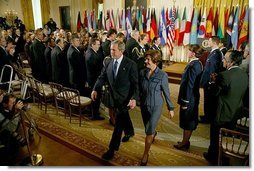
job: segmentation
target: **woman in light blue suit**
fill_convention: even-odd
[[[145,148],[143,156],[140,165],[143,166],[147,165],[150,147],[157,133],[155,130],[156,127],[161,114],[164,100],[165,99],[169,113],[170,120],[174,115],[174,108],[173,104],[170,99],[170,95],[168,83],[168,77],[166,73],[157,67],[158,62],[161,60],[161,55],[159,51],[155,50],[148,50],[145,55],[145,59],[146,69],[141,70],[139,77],[140,99],[140,104],[143,122],[144,123],[146,136],[145,143]],[[163,98],[164,95],[164,99]]]

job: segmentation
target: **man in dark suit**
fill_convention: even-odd
[[[62,58],[64,58],[63,47],[64,49],[64,39],[62,38],[58,38],[56,41],[56,45],[53,49],[51,54],[52,70],[52,81],[61,84],[65,85],[64,84],[67,80],[65,82],[64,66],[66,65],[62,64],[66,61]]]
[[[5,37],[0,35],[0,73],[4,67],[4,65],[11,65],[11,58],[14,54],[14,48],[11,49],[10,51],[10,48],[8,53],[7,42],[5,38]],[[0,82],[6,82],[10,80],[10,78],[11,70],[9,68],[5,68],[4,72],[3,73],[2,80],[1,78]],[[2,88],[6,89],[4,88],[8,87],[8,85],[4,85],[7,87],[2,87]],[[14,46],[13,43],[12,45]]]
[[[204,116],[199,117],[199,122],[202,123],[210,123],[214,116],[216,105],[215,103],[216,99],[213,94],[209,91],[209,87],[210,77],[212,73],[220,73],[218,72],[222,71],[222,54],[218,47],[220,40],[220,38],[216,36],[214,36],[209,39],[209,44],[212,49],[209,55],[208,56],[201,79],[200,83],[204,90]]]
[[[136,63],[125,56],[123,54],[125,47],[124,43],[118,40],[111,42],[111,57],[113,58],[103,69],[102,73],[98,78],[92,91],[91,96],[92,100],[95,100],[97,97],[97,91],[101,89],[102,86],[107,80],[111,89],[111,93],[113,100],[112,106],[114,107],[114,112],[116,115],[116,121],[115,126],[109,146],[109,150],[103,154],[102,158],[106,160],[112,159],[115,151],[118,151],[120,145],[123,129],[127,134],[123,137],[122,141],[128,141],[131,136],[134,136],[134,129],[129,115],[128,108],[133,109],[136,105],[136,100],[138,100],[138,72]]]
[[[69,68],[69,78],[70,86],[75,89],[79,90],[81,96],[86,94],[85,89],[86,75],[85,60],[78,49],[78,48],[80,44],[80,39],[78,35],[76,33],[72,35],[72,41],[67,53],[67,56]]]
[[[218,160],[218,150],[219,134],[220,128],[234,129],[237,120],[240,116],[243,105],[243,98],[246,92],[249,83],[248,80],[248,75],[242,70],[239,67],[242,61],[242,55],[239,51],[233,50],[235,51],[229,51],[225,54],[225,58],[223,60],[223,65],[227,70],[218,74],[212,75],[212,83],[210,87],[211,91],[218,99],[216,110],[215,117],[211,124],[210,131],[210,145],[208,151],[208,153],[204,152],[204,157],[214,165]]]
[[[31,46],[31,55],[32,69],[32,73],[35,78],[43,82],[46,82],[46,63],[44,55],[45,48],[46,48],[42,41],[44,39],[43,30],[40,28],[35,31],[35,39]]]
[[[161,55],[161,58],[163,55],[162,51],[160,47],[161,40],[159,36],[155,36],[152,41],[152,44],[151,49],[160,51]],[[163,65],[162,63],[162,59],[161,60],[158,64],[158,66],[161,70]]]
[[[109,56],[110,56],[110,48],[111,42],[115,40],[116,39],[117,31],[114,29],[110,29],[107,33],[107,37],[105,41],[106,42],[102,42],[102,48],[104,56],[104,57]]]
[[[52,79],[52,67],[51,54],[52,50],[55,46],[55,41],[54,39],[49,37],[47,40],[47,46],[44,53],[46,63],[47,79],[49,81],[53,80]]]
[[[140,34],[138,30],[133,30],[131,33],[131,38],[128,39],[126,43],[126,53],[127,57],[133,60],[134,62],[135,60],[133,56],[132,57],[132,52],[135,47],[137,47],[138,48],[139,46],[138,42],[140,38]]]
[[[96,38],[92,38],[89,43],[89,46],[87,51],[86,52],[85,56],[87,73],[87,80],[89,88],[89,94],[91,94],[92,90],[97,79],[100,74],[103,67],[103,56],[100,56],[102,55],[98,53],[98,51],[100,47],[100,40]],[[100,116],[99,112],[101,92],[98,90],[97,94],[97,98],[92,103],[93,110],[93,114],[92,119],[95,120],[104,120],[105,118]]]

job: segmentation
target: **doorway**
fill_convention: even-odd
[[[60,8],[59,6],[60,14],[61,28],[65,29],[63,30],[67,30],[70,31],[71,30],[70,17],[70,6],[61,6]]]

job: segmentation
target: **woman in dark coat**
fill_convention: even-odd
[[[188,49],[188,57],[190,60],[189,64],[186,67],[182,76],[179,93],[178,99],[178,103],[180,106],[180,126],[183,130],[183,138],[181,142],[178,142],[178,144],[173,146],[176,148],[181,150],[185,150],[189,149],[190,145],[190,144],[189,140],[192,134],[192,131],[196,129],[198,124],[198,108],[200,96],[199,90],[201,77],[203,68],[202,64],[199,60],[199,58],[202,54],[203,53],[203,49],[198,45],[190,45]]]

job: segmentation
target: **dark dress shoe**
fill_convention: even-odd
[[[114,156],[114,150],[110,149],[108,151],[102,155],[102,159],[107,160],[111,160]]]
[[[207,152],[205,152],[204,151],[203,156],[211,165],[217,165],[217,163],[216,158],[211,155]]]
[[[130,138],[134,136],[134,134],[130,134],[132,135],[126,135],[122,138],[122,142],[126,142],[129,141]]]
[[[115,123],[114,125],[111,119],[109,119],[109,121],[110,125],[115,126]]]
[[[209,124],[211,122],[204,116],[200,116],[198,119],[199,123]]]
[[[176,145],[174,145],[175,148],[181,150],[188,150],[190,147],[190,142],[186,143],[188,144],[183,144],[179,143]]]
[[[99,116],[95,116],[97,117],[92,117],[92,120],[104,120],[106,118]]]

